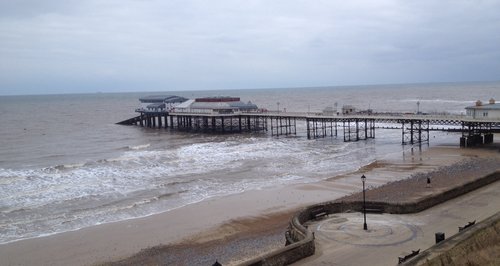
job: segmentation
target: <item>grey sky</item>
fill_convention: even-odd
[[[404,1],[386,0],[379,1],[295,0],[231,0],[44,0],[0,0],[0,94],[52,93],[71,92],[229,89],[427,82],[500,80],[500,1],[494,0],[439,0]]]

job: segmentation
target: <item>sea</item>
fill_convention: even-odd
[[[285,112],[320,112],[327,107],[340,108],[344,105],[352,105],[359,109],[371,109],[376,112],[431,113],[464,114],[466,106],[473,105],[476,100],[500,99],[500,82],[481,83],[450,83],[266,89],[183,91],[166,90],[161,92],[68,94],[50,95],[0,96],[0,244],[75,230],[100,224],[147,216],[168,211],[212,198],[254,190],[320,181],[338,175],[352,172],[375,161],[402,154],[410,146],[401,146],[401,130],[377,129],[376,138],[357,142],[344,142],[342,136],[311,140],[307,139],[305,126],[298,122],[297,135],[274,137],[268,132],[233,134],[207,134],[119,125],[115,123],[138,115],[133,111],[140,105],[139,98],[150,95],[169,94],[190,98],[214,96],[234,96],[257,104],[260,108]],[[431,132],[432,137],[429,145],[458,145],[459,133]]]

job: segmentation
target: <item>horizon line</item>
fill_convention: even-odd
[[[500,83],[500,80],[483,80],[481,81],[448,81],[426,82],[393,83],[358,84],[338,85],[324,85],[308,86],[286,87],[271,87],[249,88],[232,88],[210,89],[197,89],[175,90],[163,90],[165,91],[156,90],[146,91],[148,90],[140,91],[106,91],[84,92],[75,92],[47,93],[43,93],[9,94],[0,94],[0,97],[21,96],[33,96],[78,95],[106,94],[135,93],[153,93],[176,92],[191,92],[214,91],[244,90],[269,90],[276,89],[274,90],[295,89],[309,89],[329,88],[354,87],[364,87],[387,86],[414,85],[422,85],[443,84],[441,85],[450,84],[456,84],[479,83]]]

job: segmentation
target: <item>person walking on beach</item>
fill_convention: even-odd
[[[427,183],[426,187],[429,188],[431,187],[431,182],[430,177],[427,177]]]

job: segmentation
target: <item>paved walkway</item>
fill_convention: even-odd
[[[500,181],[487,186],[419,213],[406,215],[380,214],[367,214],[368,231],[363,231],[363,213],[344,213],[331,215],[325,219],[308,224],[309,228],[315,232],[316,240],[316,254],[294,264],[299,265],[397,265],[399,256],[407,255],[413,250],[424,250],[435,244],[435,232],[444,232],[447,239],[458,232],[458,227],[475,220],[479,222],[500,211]]]

